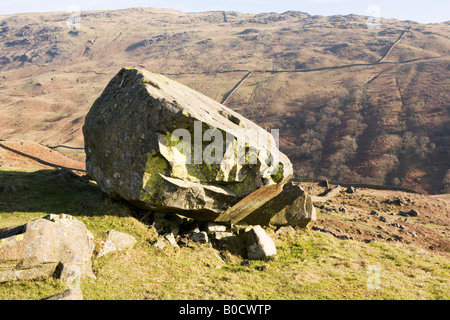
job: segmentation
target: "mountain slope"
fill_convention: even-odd
[[[68,13],[28,14],[0,16],[0,139],[29,140],[48,145],[83,146],[82,126],[85,114],[111,78],[124,66],[145,68],[183,83],[226,105],[268,129],[280,129],[280,147],[293,161],[299,178],[325,178],[346,182],[395,185],[430,193],[448,192],[450,187],[449,74],[450,29],[448,23],[423,25],[411,21],[381,20],[381,29],[367,29],[366,17],[352,15],[326,17],[297,12],[254,14],[227,12],[183,13],[175,10],[135,8],[126,10],[82,12],[80,31],[67,28]],[[82,150],[64,149],[71,158],[82,161],[84,156]]]

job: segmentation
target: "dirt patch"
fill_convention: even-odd
[[[351,239],[364,242],[380,241],[385,242],[396,242],[410,244],[427,250],[431,250],[450,257],[450,194],[438,195],[433,196],[399,191],[379,190],[360,188],[353,194],[346,193],[346,188],[342,188],[341,192],[335,197],[325,202],[315,202],[318,214],[318,219],[315,225],[319,231],[329,231],[341,239]],[[325,188],[320,186],[316,183],[301,183],[312,195],[318,195],[324,192]],[[404,213],[413,210],[419,212],[418,216],[409,216]]]
[[[85,171],[85,163],[73,160],[51,149],[34,142],[26,141],[0,141],[0,169],[14,170],[15,169],[42,169],[67,168],[75,170]]]

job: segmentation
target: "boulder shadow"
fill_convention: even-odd
[[[29,213],[56,214],[61,214],[63,213],[75,216],[90,216],[109,215],[126,216],[132,213],[133,208],[129,205],[122,201],[112,199],[103,192],[87,175],[80,176],[67,169],[57,169],[55,170],[41,170],[28,172],[24,171],[0,171],[0,214],[16,213],[23,214]]]

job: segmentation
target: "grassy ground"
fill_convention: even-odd
[[[85,300],[124,299],[284,299],[292,300],[309,299],[450,299],[450,260],[444,256],[403,243],[360,242],[352,240],[340,240],[327,233],[309,230],[298,230],[294,233],[285,232],[277,235],[270,227],[267,231],[274,239],[279,253],[275,257],[266,261],[253,261],[248,265],[242,265],[243,258],[226,251],[220,250],[209,244],[195,244],[177,249],[165,247],[162,251],[152,246],[157,236],[153,228],[133,217],[128,207],[105,198],[95,185],[72,179],[65,180],[55,171],[0,171],[0,185],[13,185],[26,187],[15,192],[9,191],[0,193],[0,228],[22,224],[50,213],[65,213],[75,216],[86,224],[98,243],[106,231],[112,229],[133,235],[138,241],[133,249],[93,259],[93,270],[97,278],[82,281],[81,286]],[[0,300],[31,299],[41,299],[65,290],[65,284],[55,279],[0,283]]]

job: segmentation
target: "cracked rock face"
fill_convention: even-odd
[[[143,209],[164,212],[175,212],[202,221],[213,221],[227,211],[220,221],[236,218],[232,208],[251,194],[253,204],[262,204],[277,195],[292,174],[292,166],[288,158],[278,150],[274,136],[254,123],[215,101],[185,86],[163,76],[136,69],[122,69],[110,82],[87,114],[83,131],[85,139],[86,163],[88,173],[95,179],[102,190],[113,198],[121,198]],[[241,219],[255,209],[240,206],[237,219]]]
[[[0,230],[0,282],[15,280],[27,280],[53,276],[69,281],[76,281],[86,276],[95,278],[91,268],[91,258],[94,247],[93,236],[82,222],[68,215],[55,215],[51,214],[42,218],[33,220],[24,225],[13,228]]]

